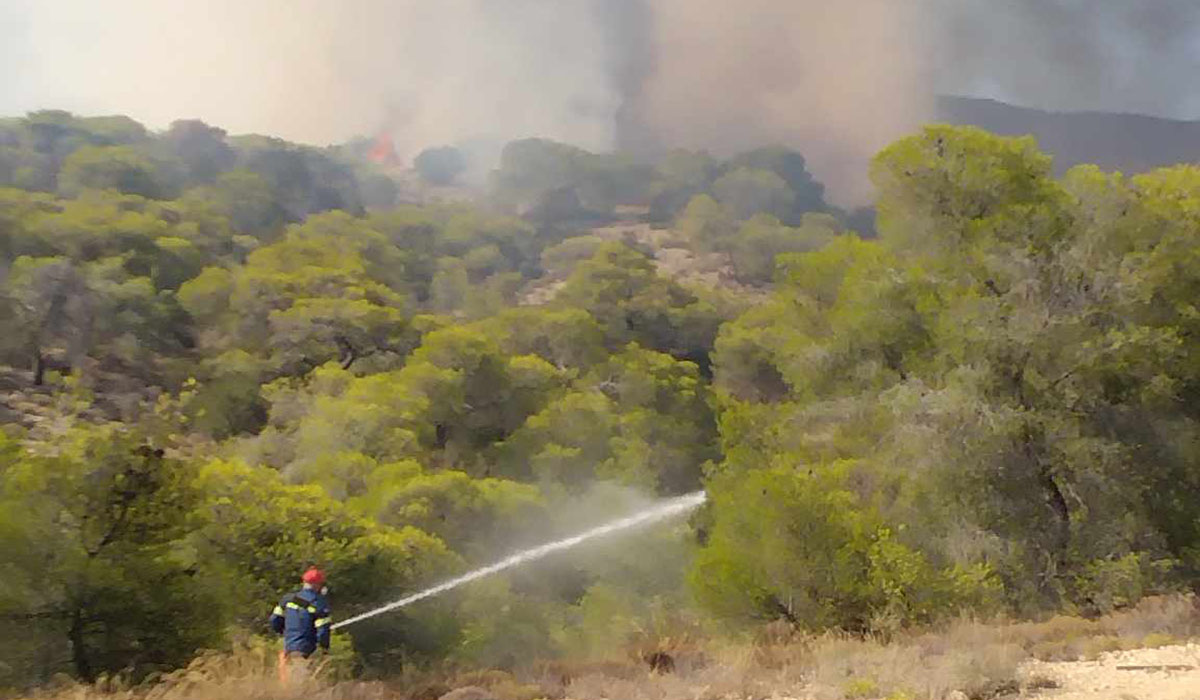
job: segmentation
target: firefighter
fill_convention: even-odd
[[[287,682],[287,666],[301,666],[319,647],[328,652],[330,642],[331,616],[325,596],[328,590],[325,586],[325,577],[322,571],[314,567],[307,570],[302,576],[302,588],[284,598],[274,609],[270,619],[270,625],[275,632],[283,637],[283,648],[280,654],[280,677]]]

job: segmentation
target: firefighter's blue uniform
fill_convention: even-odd
[[[301,653],[306,659],[319,647],[329,650],[331,617],[326,599],[316,590],[305,588],[286,596],[274,609],[269,622],[273,630],[284,637],[284,651]]]

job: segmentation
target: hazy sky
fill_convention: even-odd
[[[179,116],[200,116],[238,131],[272,131],[312,140],[336,139],[354,131],[373,128],[385,111],[438,112],[409,104],[421,101],[466,110],[499,112],[532,130],[573,117],[610,116],[619,100],[605,74],[612,62],[603,45],[613,43],[596,18],[596,0],[1,0],[0,6],[0,114],[15,114],[41,107],[60,107],[89,113],[124,112],[158,127]],[[1183,118],[1200,118],[1200,2],[1194,0],[924,0],[940,5],[935,17],[906,31],[921,35],[905,50],[929,49],[935,56],[936,87],[942,91],[978,93],[1049,108],[1139,111]],[[773,0],[750,3],[727,14],[754,13],[776,25],[781,13],[795,23],[804,19],[785,9],[795,5],[879,5],[873,0],[812,3]],[[330,101],[345,102],[340,124],[321,123]],[[830,54],[824,70],[835,71],[853,55]],[[593,143],[606,137],[583,129],[575,139]],[[542,96],[535,105],[509,102],[532,94]],[[640,0],[670,10],[675,0]],[[887,0],[895,5],[920,4],[914,0]],[[363,92],[375,93],[376,100],[361,100]],[[720,52],[700,59],[719,62]],[[744,34],[744,22],[731,28]]]
[[[465,0],[23,0],[0,0],[0,55],[4,68],[0,113],[12,114],[46,106],[88,113],[124,113],[157,127],[179,117],[199,117],[235,132],[260,131],[308,141],[330,141],[377,130],[384,120],[404,120],[436,140],[463,135],[447,131],[467,115],[481,122],[500,113],[510,129],[568,139],[601,148],[608,138],[575,114],[586,109],[615,109],[616,96],[594,87],[579,91],[577,83],[603,84],[606,66],[590,58],[603,52],[591,12],[580,2],[519,1],[511,3]],[[536,91],[538,100],[530,105],[513,102]],[[569,121],[575,125],[568,133],[558,128]]]
[[[936,92],[981,95],[1048,109],[1101,109],[1200,119],[1200,0],[150,0],[0,0],[0,115],[52,107],[88,114],[123,113],[158,128],[177,118],[201,118],[235,133],[258,132],[325,144],[389,127],[406,153],[431,144],[544,136],[599,150],[636,142],[727,150],[772,141],[801,147],[822,177],[835,186],[860,187],[865,157],[929,115]]]
[[[938,82],[943,90],[980,94],[1048,109],[1125,111],[1185,119],[1200,119],[1200,0],[934,0],[943,4],[948,20],[938,44]]]

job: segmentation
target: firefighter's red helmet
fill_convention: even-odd
[[[321,570],[315,567],[313,567],[306,570],[302,576],[302,582],[316,586],[322,586],[325,582],[325,575]]]

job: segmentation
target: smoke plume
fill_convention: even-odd
[[[713,149],[722,154],[769,143],[782,143],[802,150],[817,173],[840,199],[857,199],[865,195],[866,161],[882,146],[916,126],[929,115],[932,99],[921,19],[923,12],[916,4],[891,0],[860,0],[850,3],[821,0],[744,0],[735,4],[722,0],[653,0],[655,60],[633,100],[632,111],[663,145]]]
[[[158,128],[180,117],[198,117],[234,132],[257,132],[325,144],[387,128],[408,158],[425,146],[462,142],[492,152],[507,139],[541,135],[596,150],[623,147],[645,152],[675,147],[705,148],[720,154],[767,143],[784,143],[802,150],[838,200],[863,198],[865,161],[878,148],[928,117],[935,91],[990,96],[1033,107],[1135,111],[1174,117],[1200,117],[1200,92],[1189,87],[1200,66],[1200,4],[1193,0],[747,0],[211,0],[7,0],[0,9],[0,114],[52,107],[84,113],[125,113]]]
[[[1064,111],[1092,110],[1129,112],[1184,119],[1200,118],[1200,91],[1196,91],[1194,78],[1200,70],[1200,3],[1195,0],[955,0],[938,0],[937,15],[944,18],[938,64],[938,86],[942,91],[986,96],[1028,106]]]
[[[597,149],[609,148],[620,98],[610,77],[603,34],[597,27],[593,0],[435,0],[253,0],[111,0],[101,3],[90,0],[10,0],[15,4],[0,10],[3,30],[17,33],[19,69],[2,80],[23,90],[19,96],[0,90],[0,106],[5,113],[52,106],[87,113],[125,113],[159,128],[179,117],[199,117],[234,132],[260,132],[314,143],[330,143],[391,126],[400,144],[413,147],[487,136],[499,138],[539,135]]]

